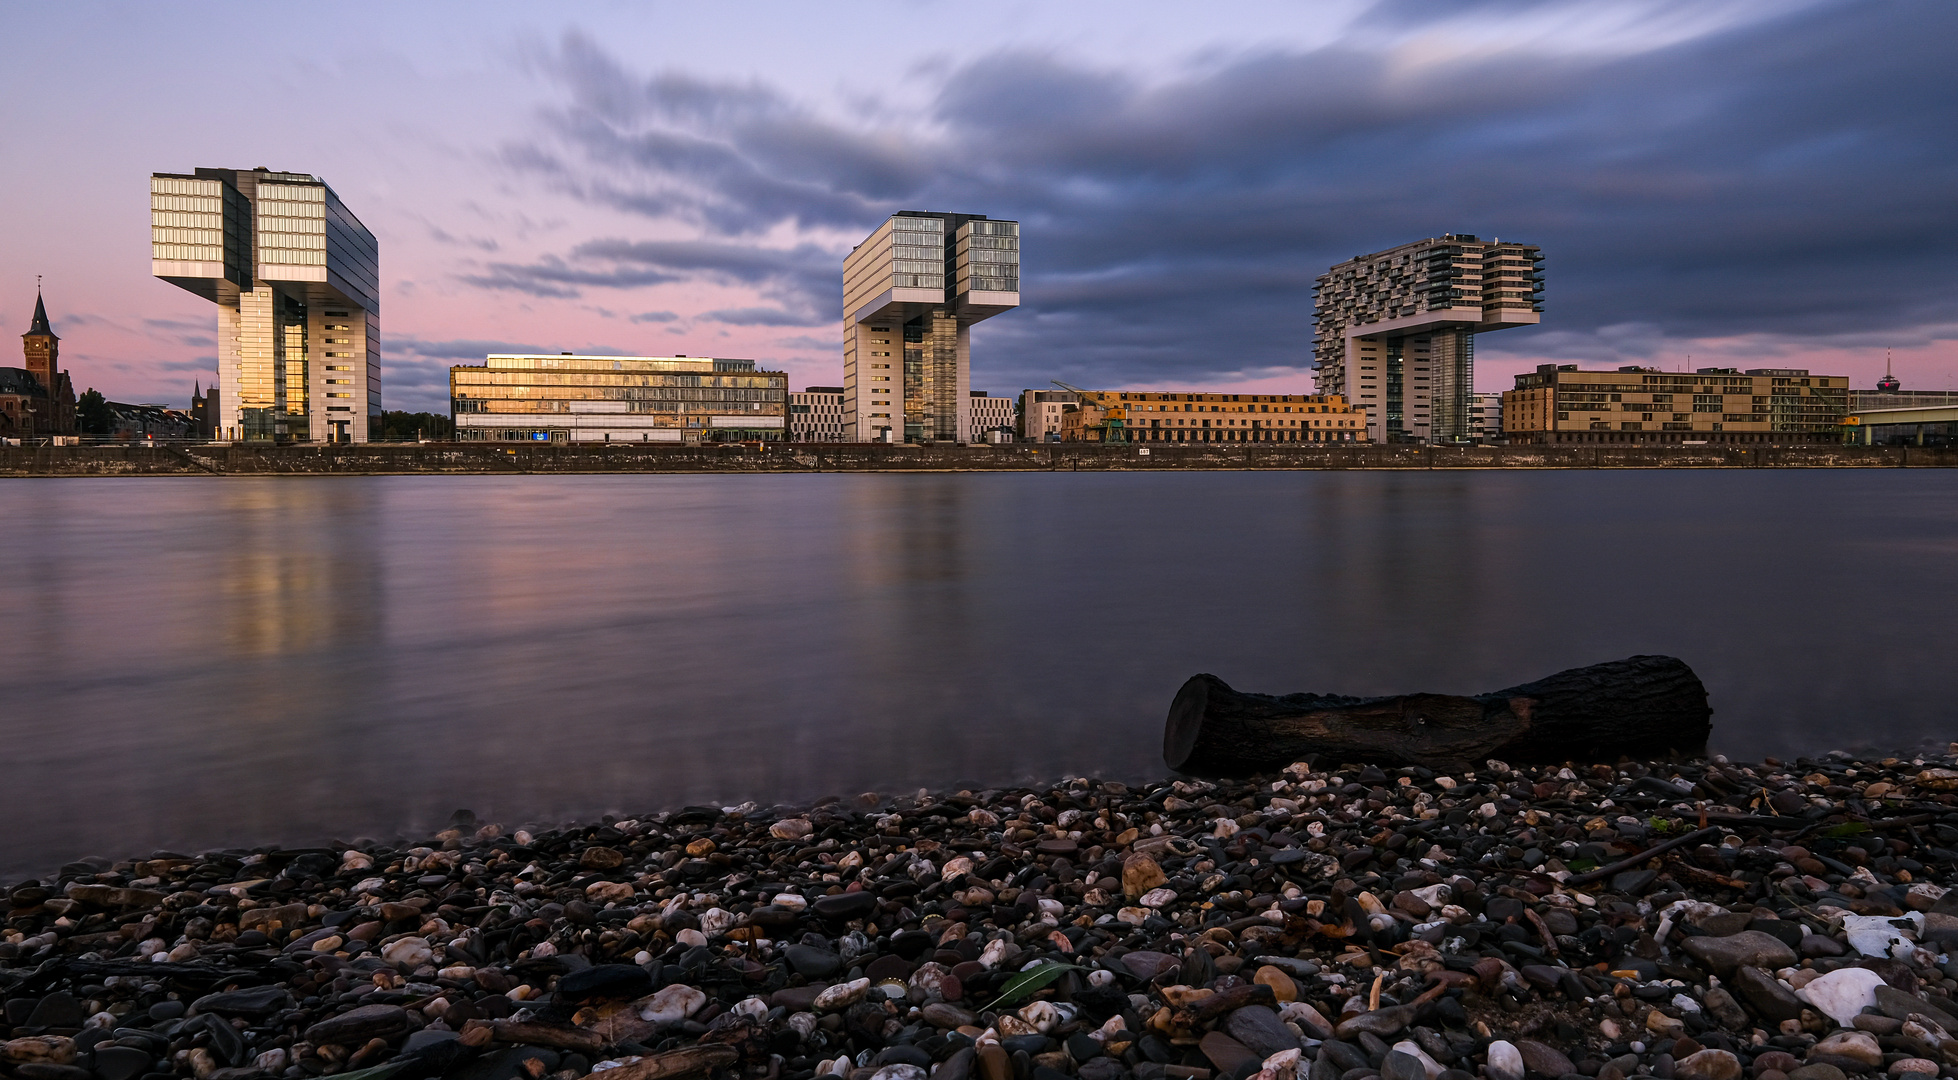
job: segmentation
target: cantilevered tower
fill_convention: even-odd
[[[963,214],[901,211],[883,223],[847,256],[844,265],[844,421],[846,442],[956,442],[967,438],[971,324],[1019,305],[1019,223]]]
[[[199,168],[190,174],[154,173],[151,180],[153,275],[218,304],[219,402],[214,438],[244,441],[365,442],[380,425],[381,399],[377,240],[324,182],[311,175],[268,171]]]
[[[1481,240],[1473,235],[1449,234],[1350,259],[1318,278],[1315,287],[1315,361],[1317,389],[1323,394],[1340,394],[1368,413],[1368,436],[1379,442],[1454,442],[1469,439],[1475,333],[1539,323],[1542,306],[1542,252],[1534,245]]]

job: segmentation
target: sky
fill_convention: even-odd
[[[0,214],[0,325],[25,333],[38,274],[73,381],[119,400],[187,404],[193,382],[216,374],[215,310],[148,274],[147,175],[212,165],[318,174],[380,239],[385,407],[447,412],[447,367],[505,350],[750,357],[804,385],[841,383],[841,258],[883,219],[900,208],[978,213],[1022,222],[1023,306],[974,329],[972,386],[1000,394],[1049,385],[1310,393],[1313,278],[1350,256],[1452,231],[1538,243],[1547,257],[1543,323],[1479,337],[1477,388],[1497,392],[1534,364],[1804,367],[1872,387],[1889,353],[1906,388],[1957,389],[1958,3],[1789,0],[1402,0],[1211,4],[1101,3],[477,3],[0,4]]]

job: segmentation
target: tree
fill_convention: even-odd
[[[82,433],[97,435],[113,434],[116,421],[115,412],[100,392],[91,387],[77,400],[76,409],[77,423]]]
[[[445,442],[452,438],[452,423],[449,416],[424,412],[387,411],[383,413],[382,428],[377,437],[383,441],[412,441],[419,438]]]

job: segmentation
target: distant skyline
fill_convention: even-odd
[[[0,206],[0,328],[26,331],[38,273],[75,382],[121,400],[187,403],[194,380],[211,381],[217,352],[207,308],[148,274],[148,175],[218,165],[310,172],[329,181],[381,241],[386,408],[447,411],[446,367],[498,351],[726,355],[789,371],[793,387],[842,383],[840,264],[849,247],[895,210],[955,207],[1023,223],[1022,311],[974,329],[973,388],[1006,394],[1056,378],[1080,385],[1310,393],[1312,280],[1338,260],[1457,231],[1541,244],[1546,256],[1545,320],[1477,344],[1478,389],[1499,390],[1537,363],[1810,367],[1873,388],[1889,348],[1906,389],[1958,389],[1958,318],[1947,246],[1958,220],[1958,73],[1950,62],[1958,8],[1947,3],[1386,0],[1295,5],[1001,4],[942,28],[966,8],[927,2],[856,3],[847,14],[790,4],[336,4],[335,16],[263,6],[13,5],[0,12],[0,33],[18,45],[0,74]]]

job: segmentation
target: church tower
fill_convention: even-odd
[[[55,390],[58,359],[59,339],[51,330],[42,297],[37,291],[36,305],[29,331],[23,335],[24,367],[39,380],[43,388],[51,393]]]
[[[73,434],[76,430],[76,398],[68,375],[60,370],[58,364],[59,338],[52,330],[47,316],[43,299],[37,289],[36,304],[30,328],[23,336],[24,368],[38,382],[47,395],[46,411],[40,422],[40,429],[46,433],[60,435]]]

